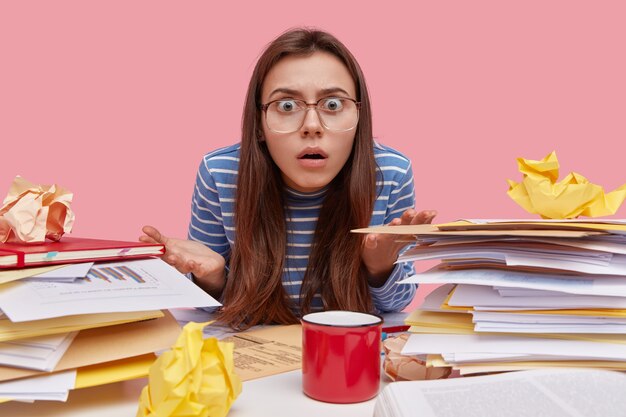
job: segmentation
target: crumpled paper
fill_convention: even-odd
[[[525,176],[520,184],[507,179],[509,186],[508,195],[523,208],[530,213],[537,214],[546,219],[566,219],[575,218],[579,216],[598,217],[615,214],[626,197],[626,184],[605,195],[603,187],[592,183],[585,177],[572,171],[563,181],[557,182],[559,175],[559,164],[554,151],[540,161],[517,158],[519,170]]]
[[[242,386],[240,378],[234,373],[233,344],[219,341],[213,337],[203,339],[203,329],[208,323],[199,323],[189,322],[182,330],[181,334],[172,349],[162,354],[150,368],[148,385],[142,389],[137,417],[181,417],[185,416],[212,417],[221,417],[226,416],[233,402],[241,392]]]
[[[385,354],[385,359],[383,363],[383,369],[386,375],[393,381],[427,380],[447,378],[450,374],[452,369],[449,367],[427,367],[425,357],[420,357],[423,355],[403,355],[400,353],[405,344],[408,339],[409,335],[404,333],[397,336],[388,338],[384,340],[383,347]]]
[[[71,192],[57,185],[39,185],[33,184],[19,176],[16,176],[0,209],[0,243],[7,242],[44,242],[46,238],[55,241],[59,241],[63,234],[71,231],[75,217],[70,207],[73,196]]]

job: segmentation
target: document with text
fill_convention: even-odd
[[[0,294],[0,308],[12,322],[16,322],[45,319],[55,317],[84,314],[118,312],[143,311],[185,307],[210,307],[217,306],[221,304],[171,266],[159,259],[148,259],[122,262],[95,264],[89,271],[87,277],[70,283],[33,281],[8,283],[3,286],[3,290]]]
[[[564,370],[542,370],[522,371],[493,375],[457,378],[444,380],[398,382],[389,384],[378,396],[373,417],[499,417],[503,416],[532,417],[542,416],[559,417],[626,416],[626,375],[618,372],[586,369],[578,370],[566,369]]]

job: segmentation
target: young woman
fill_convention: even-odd
[[[204,156],[198,171],[193,198],[188,240],[168,238],[149,225],[140,240],[162,242],[166,247],[165,260],[183,273],[190,273],[198,285],[223,302],[220,319],[236,328],[244,328],[259,323],[295,323],[300,315],[320,309],[338,309],[358,311],[399,311],[410,302],[415,292],[414,285],[396,285],[397,281],[412,272],[412,264],[393,264],[402,246],[389,235],[365,235],[349,233],[351,229],[386,224],[414,224],[430,222],[436,212],[414,210],[414,186],[410,161],[400,153],[373,141],[370,104],[364,77],[356,60],[344,45],[329,33],[308,29],[294,29],[283,34],[269,44],[257,63],[250,81],[244,108],[241,143],[214,151]]]

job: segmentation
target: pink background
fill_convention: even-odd
[[[507,196],[506,178],[521,180],[515,157],[540,159],[555,149],[561,163],[561,179],[573,169],[610,190],[626,182],[623,145],[626,134],[626,3],[618,1],[384,1],[366,7],[362,1],[316,1],[312,2],[88,1],[4,1],[0,5],[0,194],[4,197],[15,174],[37,183],[57,183],[73,191],[76,220],[73,235],[134,240],[146,222],[173,236],[186,237],[191,192],[197,166],[205,152],[238,141],[244,94],[256,58],[268,41],[289,27],[307,25],[331,31],[349,47],[364,69],[373,101],[374,132],[381,142],[397,148],[412,158],[416,179],[417,207],[439,210],[438,222],[465,217],[523,217],[528,215]],[[616,216],[626,217],[625,207]]]

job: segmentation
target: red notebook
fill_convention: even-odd
[[[161,256],[164,252],[164,246],[160,244],[109,240],[68,237],[64,237],[58,242],[30,243],[8,243],[0,244],[0,268],[19,268],[37,266],[109,260],[117,260],[137,258],[144,258],[152,256]]]

